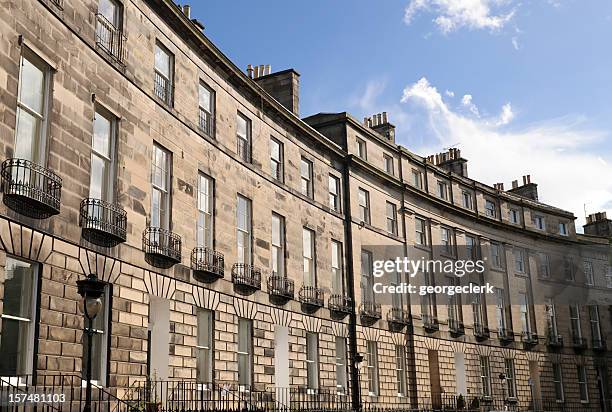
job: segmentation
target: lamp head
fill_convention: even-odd
[[[79,307],[88,319],[93,320],[97,315],[102,305],[101,297],[104,291],[105,283],[98,279],[95,274],[90,274],[87,278],[77,281],[78,293],[82,298],[79,302]]]

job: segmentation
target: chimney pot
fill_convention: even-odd
[[[523,181],[523,185],[526,185],[527,183],[527,176],[525,175],[522,177]]]
[[[382,115],[383,114],[379,113],[377,115],[377,125],[381,125],[382,123]]]
[[[267,65],[266,66],[266,73],[268,76],[271,72],[271,65],[269,64]]]
[[[513,182],[512,180],[512,187],[513,189],[518,187],[518,180],[514,180]]]
[[[259,66],[259,70],[260,76],[266,75],[265,74],[265,64],[264,66],[263,64]]]
[[[382,115],[382,119],[384,124],[388,123],[388,121],[387,112],[383,112]]]
[[[190,18],[191,6],[189,5],[184,5],[182,9],[183,13],[187,16],[186,17]]]
[[[248,64],[247,67],[247,74],[249,78],[253,78],[253,68],[251,64]]]

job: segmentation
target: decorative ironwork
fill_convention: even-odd
[[[59,10],[64,10],[64,0],[48,0],[51,4],[55,5]]]
[[[498,329],[498,337],[501,343],[503,344],[507,344],[514,341],[514,332],[511,330],[507,328],[502,328]]]
[[[206,283],[211,283],[220,278],[224,278],[224,255],[221,253],[209,248],[203,247],[197,247],[192,250],[191,257],[191,267],[193,271],[193,275],[196,280]]]
[[[433,333],[439,330],[439,325],[437,317],[433,315],[427,314],[422,314],[422,318],[423,326],[424,330],[429,333]]]
[[[126,241],[127,217],[127,213],[121,206],[98,199],[86,198],[81,201],[80,207],[79,224],[82,228],[82,235],[84,239],[94,244],[105,247],[113,247],[121,243]]]
[[[331,294],[328,300],[328,308],[332,317],[337,320],[344,319],[347,315],[351,313],[351,300],[349,297],[339,294]]]
[[[386,318],[390,329],[395,332],[398,332],[411,323],[410,315],[407,311],[397,307],[392,307],[387,313]]]
[[[552,348],[559,348],[563,347],[563,336],[557,333],[555,333],[551,331],[549,331],[547,335],[547,339],[546,340],[547,346],[551,347]]]
[[[267,284],[267,289],[271,300],[275,303],[279,304],[283,304],[290,300],[294,298],[294,281],[284,276],[273,275],[268,277]]]
[[[215,138],[215,123],[214,118],[211,113],[201,108],[200,107],[199,114],[199,127],[208,137]]]
[[[36,219],[45,219],[60,212],[60,207],[62,183],[62,179],[52,171],[44,167],[25,159],[10,158],[2,163],[1,172],[3,196],[3,201],[9,208],[22,215]]]
[[[457,319],[449,319],[448,321],[448,325],[450,334],[454,337],[458,337],[464,335],[465,332],[464,323]]]
[[[126,60],[126,52],[127,48],[125,46],[127,39],[121,30],[113,25],[106,17],[101,14],[96,14],[96,45],[106,52],[113,60],[122,66],[125,66]]]
[[[155,70],[154,85],[154,91],[156,96],[160,99],[167,105],[171,107],[173,106],[173,85],[171,81],[161,74]]]
[[[572,337],[572,345],[575,350],[583,350],[587,348],[587,342],[586,338],[574,335]]]
[[[474,329],[474,334],[475,338],[479,341],[481,341],[489,339],[490,335],[490,333],[489,329],[482,324],[478,323],[475,323],[473,327]]]
[[[594,351],[606,351],[607,349],[606,341],[604,339],[600,338],[601,339],[593,339],[592,342],[592,347]]]
[[[145,258],[146,262],[153,266],[166,269],[180,262],[182,257],[181,251],[182,245],[182,241],[180,236],[162,228],[156,227],[147,227],[143,233],[143,250],[145,254]]]
[[[381,305],[372,301],[363,301],[359,307],[359,312],[362,323],[366,325],[372,324],[378,320],[382,318],[382,312]]]
[[[530,331],[522,331],[521,336],[521,341],[527,346],[534,346],[538,344],[538,335]]]
[[[324,306],[324,293],[323,289],[314,286],[310,286],[302,285],[302,286],[299,292],[299,299],[304,309],[309,310],[316,310]]]
[[[242,263],[235,263],[232,268],[232,281],[236,290],[237,291],[242,294],[251,294],[260,289],[261,287],[261,281],[262,273],[260,269],[250,264]]]

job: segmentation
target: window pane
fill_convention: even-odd
[[[237,122],[237,134],[242,137],[242,138],[247,139],[248,135],[248,120],[239,114],[238,113]]]
[[[30,160],[35,162],[39,162],[38,155],[40,152],[40,141],[42,122],[40,119],[33,116],[29,113],[18,107],[17,112],[16,143],[15,152],[15,157]]]
[[[21,69],[19,87],[19,103],[23,104],[41,116],[43,115],[44,104],[45,76],[44,71],[39,68],[25,57],[22,57],[21,62]]]
[[[93,133],[92,148],[101,155],[110,158],[110,148],[111,142],[112,124],[111,120],[96,112],[94,120],[94,128]]]
[[[203,109],[210,113],[212,112],[211,103],[212,99],[211,98],[211,93],[209,89],[207,87],[200,83],[199,88],[199,106]]]
[[[156,45],[155,56],[155,66],[156,70],[166,77],[168,79],[170,79],[171,61],[170,55],[163,49],[158,45]]]
[[[119,23],[118,18],[118,7],[114,1],[108,0],[100,0],[98,8],[98,13],[105,17],[107,20],[117,28]]]
[[[109,180],[108,178],[109,168],[106,161],[100,157],[92,153],[90,176],[90,189],[89,194],[90,198],[106,200],[107,196],[109,192],[107,183]]]

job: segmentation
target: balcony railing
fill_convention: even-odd
[[[160,99],[167,105],[171,107],[173,106],[173,85],[171,81],[161,74],[155,70],[154,87],[154,91],[156,96]]]
[[[398,307],[392,307],[387,313],[386,317],[389,327],[393,331],[399,331],[405,327],[405,326],[410,324],[410,316],[409,312]]]
[[[500,341],[502,344],[506,344],[514,341],[514,333],[511,329],[505,328],[502,328],[498,329],[498,337]]]
[[[237,141],[237,154],[239,158],[246,162],[250,162],[251,160],[251,153],[250,142],[238,136]]]
[[[521,340],[525,345],[529,346],[533,346],[538,344],[538,335],[531,331],[522,331],[521,336]]]
[[[63,10],[64,8],[64,0],[48,0],[51,4],[55,5],[59,10]]]
[[[250,264],[244,263],[235,263],[232,268],[232,281],[236,289],[239,293],[248,295],[253,293],[261,288],[261,281],[262,273],[260,269]]]
[[[3,201],[9,208],[22,215],[36,219],[45,219],[60,212],[60,207],[62,183],[62,179],[52,171],[44,167],[25,159],[10,158],[2,163],[1,172],[3,196]]]
[[[606,351],[607,349],[606,341],[604,339],[600,338],[601,339],[593,339],[592,342],[592,347],[594,351]]]
[[[143,233],[142,239],[146,262],[155,267],[166,269],[180,262],[182,257],[182,241],[180,236],[165,229],[157,227],[147,227]]]
[[[490,332],[488,328],[484,325],[480,323],[475,323],[473,327],[474,331],[474,335],[476,339],[480,341],[484,340],[489,339],[490,335]]]
[[[332,316],[336,319],[344,319],[351,311],[351,299],[345,295],[337,294],[332,294],[329,298],[328,303],[328,307],[330,311]]]
[[[208,136],[214,139],[215,135],[215,125],[214,118],[211,113],[201,108],[200,107],[199,114],[199,128]]]
[[[116,27],[101,14],[97,14],[96,17],[97,21],[96,28],[96,45],[106,52],[113,60],[123,66],[125,66],[126,60],[126,38],[122,31]]]
[[[572,344],[573,348],[577,350],[581,350],[586,349],[587,345],[587,341],[586,338],[580,336],[574,335],[572,335]]]
[[[267,285],[267,290],[271,300],[275,303],[281,303],[283,304],[290,300],[294,298],[294,281],[284,276],[274,275],[268,276]]]
[[[439,330],[439,325],[437,317],[433,315],[429,314],[422,314],[421,316],[423,324],[423,328],[424,328],[426,332],[431,333],[435,332]]]
[[[323,289],[313,286],[309,286],[303,285],[299,292],[299,300],[304,308],[308,310],[315,310],[324,306],[324,293]]]
[[[547,346],[551,347],[552,348],[559,348],[563,346],[563,336],[559,334],[556,332],[549,330],[547,334],[547,338],[546,342]]]
[[[457,319],[448,319],[448,323],[449,331],[452,336],[457,337],[464,335],[465,330],[463,322]]]
[[[127,219],[127,213],[121,206],[98,199],[87,198],[81,201],[80,209],[79,224],[82,228],[82,235],[84,239],[94,244],[105,247],[113,247],[121,243],[126,241]]]
[[[194,278],[200,282],[211,283],[220,278],[224,278],[224,255],[210,248],[202,247],[197,247],[192,250],[191,257],[191,267],[193,271]]]
[[[369,324],[373,323],[382,318],[382,313],[381,304],[370,301],[363,301],[359,307],[359,313],[362,323]]]

